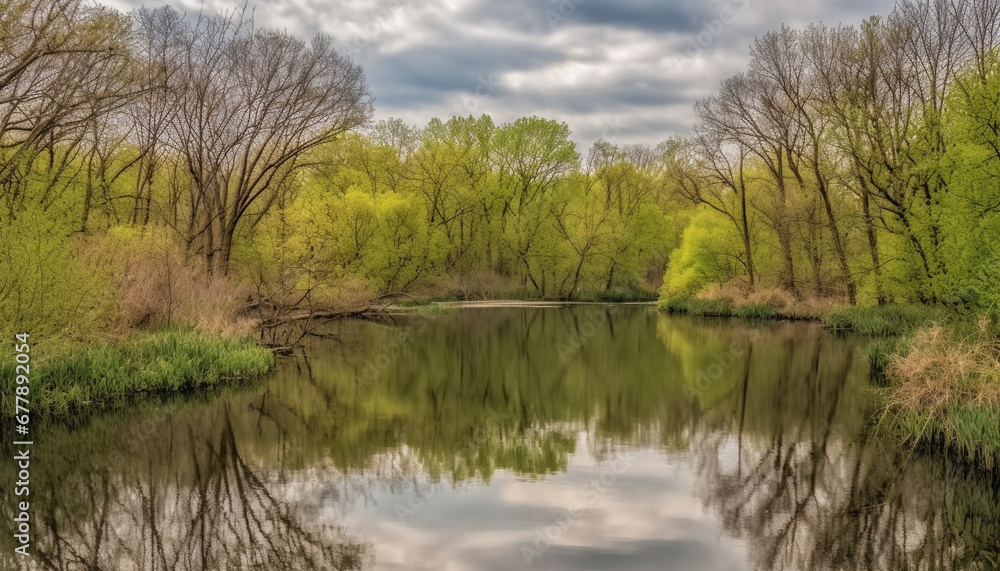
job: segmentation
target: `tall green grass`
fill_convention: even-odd
[[[648,290],[638,287],[628,287],[622,286],[599,292],[589,296],[584,296],[584,301],[592,301],[612,303],[640,303],[655,302],[658,298],[658,294],[656,291]]]
[[[779,312],[772,306],[765,304],[745,304],[737,308],[736,312],[736,316],[743,319],[756,320],[774,320],[780,317]]]
[[[870,307],[842,307],[827,312],[823,317],[823,321],[826,326],[837,331],[852,332],[868,335],[885,337],[905,335],[927,324],[945,322],[948,317],[947,311],[941,308],[915,305],[902,305],[898,306]]]
[[[867,348],[867,354],[869,365],[870,376],[873,382],[881,386],[887,386],[889,382],[886,374],[888,366],[892,360],[900,351],[900,346],[898,338],[894,337],[882,337],[871,340]]]
[[[226,338],[201,334],[191,330],[167,330],[140,334],[129,342],[83,346],[50,355],[33,354],[30,375],[30,409],[35,413],[58,416],[84,409],[101,409],[110,408],[142,395],[164,395],[205,389],[221,384],[249,380],[263,376],[271,369],[274,359],[271,352],[250,340]],[[0,364],[0,416],[8,416],[14,413],[15,381],[15,365],[10,361]]]
[[[659,304],[659,308],[669,313],[675,313],[714,317],[731,317],[735,315],[735,311],[729,301],[724,299],[709,300],[692,297],[688,298],[674,298],[663,301]]]
[[[889,427],[898,437],[912,445],[936,451],[951,451],[958,454],[966,460],[988,470],[1000,468],[1000,405],[980,405],[964,402],[955,402],[942,414],[934,414],[929,411],[897,410],[889,414]]]
[[[727,299],[704,299],[691,297],[689,298],[673,298],[662,301],[658,304],[659,309],[671,313],[686,314],[711,317],[737,317],[749,320],[774,320],[783,318],[781,313],[771,305],[758,303],[748,303],[735,306]]]

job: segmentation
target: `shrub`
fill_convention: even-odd
[[[113,288],[111,275],[83,255],[77,241],[66,238],[68,232],[66,226],[58,222],[55,216],[40,210],[29,209],[21,212],[15,220],[0,220],[0,338],[8,342],[14,333],[27,332],[39,339],[66,338],[85,338],[106,319],[112,308]]]
[[[243,307],[251,292],[230,276],[209,274],[198,260],[187,257],[166,229],[148,228],[140,233],[132,229],[115,228],[106,239],[95,241],[94,247],[106,249],[117,268],[118,278],[116,294],[118,324],[125,328],[170,326],[176,324],[190,325],[202,331],[234,336],[247,335],[252,329],[252,320],[240,318]]]
[[[906,440],[918,444],[934,444],[957,450],[975,462],[992,469],[1000,458],[1000,341],[984,327],[970,335],[959,335],[956,330],[935,326],[919,331],[907,342],[898,344],[897,354],[891,358],[885,373],[893,384],[886,394],[886,411],[892,428]]]

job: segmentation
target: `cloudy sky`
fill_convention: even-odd
[[[304,37],[320,32],[328,34],[363,67],[376,100],[376,119],[399,117],[421,126],[434,117],[489,113],[500,123],[531,114],[567,122],[582,147],[599,138],[625,143],[654,143],[690,129],[694,101],[712,93],[721,78],[745,69],[749,45],[755,36],[786,23],[797,27],[812,22],[856,24],[869,15],[889,13],[894,0],[269,0],[250,0],[258,25],[280,28]],[[243,0],[168,0],[176,8],[187,12],[231,10]],[[127,10],[142,4],[152,7],[160,3],[140,0],[111,0],[105,3]]]

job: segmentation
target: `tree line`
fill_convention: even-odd
[[[690,291],[714,280],[737,279],[749,286],[777,286],[797,294],[838,295],[854,302],[916,301],[966,307],[992,305],[1000,294],[997,222],[1000,163],[1000,70],[997,53],[1000,30],[1000,3],[992,0],[900,0],[889,16],[868,18],[859,27],[814,25],[798,30],[785,26],[755,39],[747,71],[723,80],[717,93],[696,104],[697,121],[692,136],[677,141],[670,156],[676,168],[679,192],[701,206],[668,278],[676,291]]]
[[[74,0],[19,0],[0,7],[0,264],[0,310],[4,315],[86,319],[117,287],[97,278],[109,238],[136,246],[164,236],[196,266],[214,275],[233,275],[255,284],[262,298],[290,292],[373,295],[418,290],[472,297],[513,296],[565,299],[636,299],[662,288],[664,296],[692,296],[708,287],[734,285],[745,291],[778,287],[798,297],[839,298],[852,303],[919,302],[983,308],[999,300],[1000,59],[1000,0],[901,0],[889,16],[868,18],[858,26],[781,27],[754,40],[747,70],[723,81],[715,94],[697,103],[693,133],[651,146],[598,141],[581,153],[567,124],[533,116],[499,124],[489,116],[434,119],[420,128],[395,119],[372,123],[373,101],[362,70],[321,34],[308,41],[255,25],[248,11],[193,16],[166,7],[122,13]]]
[[[583,159],[566,124],[532,116],[499,125],[486,115],[432,120],[421,129],[396,119],[378,122],[369,129],[346,136],[313,152],[315,166],[302,172],[300,188],[254,231],[240,259],[249,254],[257,259],[243,266],[271,268],[272,273],[314,285],[343,283],[345,279],[361,279],[379,292],[403,291],[429,283],[473,298],[517,292],[530,297],[571,299],[598,294],[636,295],[655,286],[662,276],[670,246],[670,218],[675,201],[659,150],[645,145],[617,145],[600,140]]]

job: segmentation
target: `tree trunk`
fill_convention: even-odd
[[[742,232],[745,252],[749,283],[751,290],[755,289],[755,272],[752,254],[752,247],[748,222],[746,188],[745,183],[742,179],[742,172],[740,186]]]
[[[824,183],[819,182],[819,190],[822,198],[828,221],[828,225],[832,235],[837,256],[841,271],[847,285],[848,298],[851,305],[856,305],[856,287],[848,265],[845,250],[830,200],[829,195]]]
[[[886,301],[883,289],[880,257],[878,246],[877,236],[873,218],[871,214],[870,197],[867,190],[862,189],[862,204],[870,252],[876,283],[876,292],[877,302],[879,306],[885,305]]]

